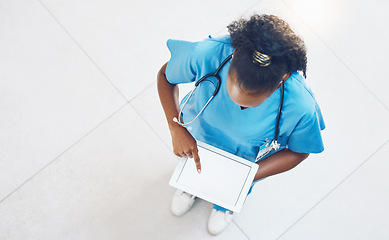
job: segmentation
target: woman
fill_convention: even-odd
[[[167,41],[172,58],[161,69],[158,74],[158,91],[171,134],[174,154],[181,157],[189,157],[194,159],[198,172],[201,173],[201,164],[195,139],[199,140],[256,163],[260,166],[253,182],[292,169],[308,157],[310,153],[321,153],[324,149],[320,132],[325,128],[319,107],[311,91],[298,71],[306,78],[306,49],[303,41],[291,29],[288,24],[276,16],[268,15],[254,15],[248,20],[242,19],[234,22],[228,26],[230,35],[218,38],[210,38],[199,42],[191,42],[172,40]],[[221,81],[220,88],[215,97],[206,105],[216,86],[215,78],[211,78],[200,85],[189,99],[188,94],[183,101],[188,100],[183,111],[179,117],[180,108],[178,100],[178,83],[196,82],[203,76],[216,71],[224,60],[226,60],[219,73]],[[232,219],[233,213],[215,204],[208,222],[208,231],[215,235],[223,231]],[[172,212],[179,216],[187,212],[193,204],[196,197],[181,191],[177,191],[172,201]],[[282,95],[284,95],[278,135],[279,146],[269,147],[275,138],[277,116]],[[190,128],[185,123],[191,122],[199,114],[198,118],[190,124]],[[269,154],[262,156],[266,149],[271,150]],[[232,60],[228,59],[232,53]]]

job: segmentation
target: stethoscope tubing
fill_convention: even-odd
[[[280,125],[280,121],[282,113],[283,106],[284,100],[284,93],[285,91],[284,82],[282,79],[281,84],[281,96],[280,103],[276,120],[275,134],[274,139],[277,143],[278,140],[280,128],[279,125]]]
[[[218,75],[220,71],[228,61],[232,58],[232,54],[231,54],[224,60],[223,61],[214,73],[208,74],[202,77],[196,82],[194,87],[185,101],[180,108],[178,119],[174,116],[173,121],[190,130],[192,129],[189,125],[195,121],[198,118],[218,92],[220,88],[221,84],[221,80],[219,75]],[[196,116],[192,120],[187,123],[185,123],[181,120],[182,118],[182,113],[188,101],[201,82],[205,81],[205,80],[210,77],[214,77],[217,79],[217,83],[216,88],[212,95],[204,106]],[[285,91],[284,82],[282,79],[281,84],[281,97],[277,115],[276,120],[275,133],[273,141],[274,144],[279,146],[278,141],[279,134],[280,130],[280,121],[283,107],[284,99],[284,93]]]
[[[213,98],[214,98],[219,91],[220,90],[221,82],[220,76],[218,75],[220,71],[228,61],[232,58],[232,54],[231,54],[222,62],[214,73],[208,74],[200,78],[195,84],[194,88],[193,88],[180,109],[178,116],[178,120],[177,118],[173,118],[173,121],[179,124],[184,127],[189,128],[187,129],[191,130],[191,127],[189,127],[190,124],[194,122],[205,109]],[[209,98],[207,102],[197,115],[196,115],[194,119],[187,123],[185,123],[181,120],[182,118],[182,113],[188,101],[201,82],[205,81],[205,80],[210,77],[215,77],[217,80],[217,84],[215,89],[211,97]]]

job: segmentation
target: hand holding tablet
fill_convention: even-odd
[[[176,168],[169,182],[170,185],[210,202],[221,206],[235,212],[239,212],[242,207],[257,171],[258,165],[209,145],[202,142],[198,141],[198,153],[201,159],[201,175],[196,170],[196,165],[193,159],[187,158],[180,158]]]

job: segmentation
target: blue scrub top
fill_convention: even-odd
[[[190,131],[194,138],[251,161],[255,161],[259,149],[267,139],[271,141],[274,137],[276,121],[280,100],[281,88],[277,89],[265,102],[258,106],[241,110],[240,106],[233,102],[226,90],[227,77],[230,61],[220,70],[221,84],[220,90],[198,118],[191,124],[192,130]],[[304,78],[295,71],[285,83],[285,95],[280,124],[280,131],[279,140],[281,147],[278,151],[286,147],[295,152],[306,153],[319,153],[324,150],[321,133],[325,126],[320,109],[311,90],[306,84]],[[196,81],[206,74],[214,73],[224,59],[233,53],[234,49],[231,45],[231,40],[229,36],[214,38],[210,36],[207,40],[196,42],[192,42],[176,40],[168,40],[167,45],[171,53],[171,58],[168,63],[166,71],[167,80],[173,84],[188,83]],[[194,93],[189,99],[183,111],[183,119],[184,123],[191,121],[201,110],[215,89],[215,78],[208,81],[201,83]],[[182,102],[186,100],[187,94]]]

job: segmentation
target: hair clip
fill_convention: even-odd
[[[265,67],[269,66],[271,63],[271,56],[269,56],[258,51],[254,51],[253,56],[253,63],[258,63],[260,66]]]

